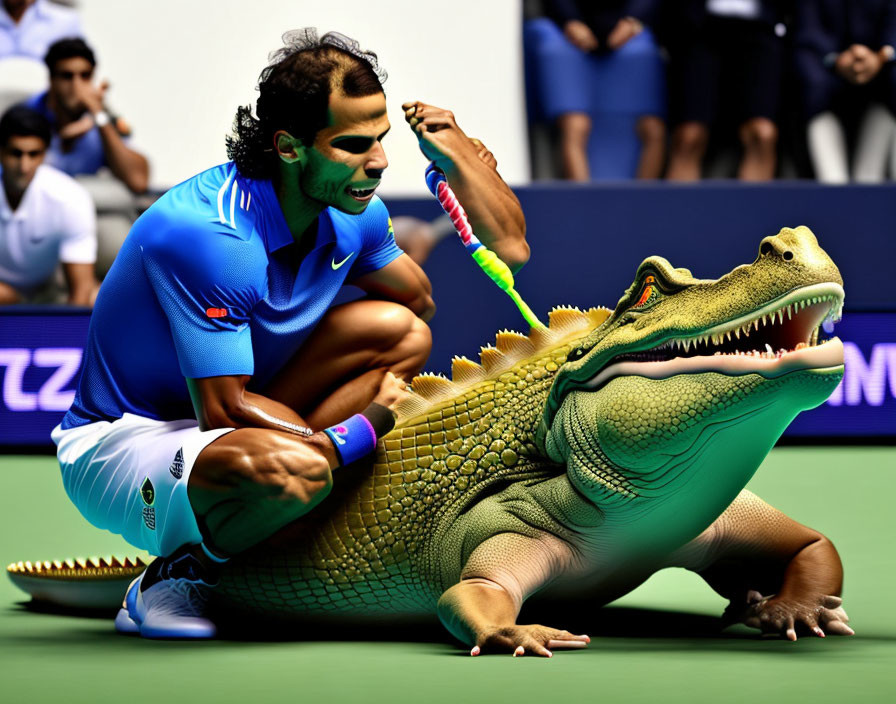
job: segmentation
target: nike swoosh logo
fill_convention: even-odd
[[[331,264],[332,270],[337,270],[343,266],[354,254],[354,252],[352,252],[344,258],[341,262],[337,263],[333,257]]]

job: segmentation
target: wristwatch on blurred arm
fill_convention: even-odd
[[[102,128],[111,123],[111,116],[104,109],[98,112],[93,114],[93,119],[95,124],[98,128]]]

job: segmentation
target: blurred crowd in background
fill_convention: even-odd
[[[526,82],[533,141],[533,164],[536,177],[555,176],[578,181],[632,177],[692,181],[708,176],[763,181],[777,177],[814,178],[826,183],[881,182],[895,175],[896,151],[894,143],[896,4],[893,0],[531,0],[526,3],[525,38]]]
[[[527,104],[533,178],[584,181],[647,179],[693,181],[706,177],[762,181],[778,178],[814,178],[825,183],[878,183],[896,176],[896,0],[525,0],[521,4]],[[149,189],[149,162],[131,139],[129,123],[110,108],[106,95],[109,85],[95,81],[97,55],[84,36],[74,0],[1,0],[0,21],[0,304],[62,302],[89,306],[133,220],[155,198]],[[395,218],[396,240],[420,263],[452,225],[444,218],[433,223]]]

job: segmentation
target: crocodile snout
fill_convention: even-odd
[[[811,272],[815,276],[820,276],[823,280],[836,282],[842,285],[842,279],[836,266],[827,254],[819,247],[816,237],[808,227],[799,226],[795,228],[784,228],[776,235],[767,237],[762,240],[759,247],[759,255],[756,263],[783,264],[803,270],[807,273]]]

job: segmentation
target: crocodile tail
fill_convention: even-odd
[[[141,557],[127,557],[121,558],[110,556],[33,562],[22,561],[8,565],[7,574],[14,585],[31,596],[33,601],[41,604],[79,609],[113,609],[120,606],[128,585],[146,568],[148,560]]]

